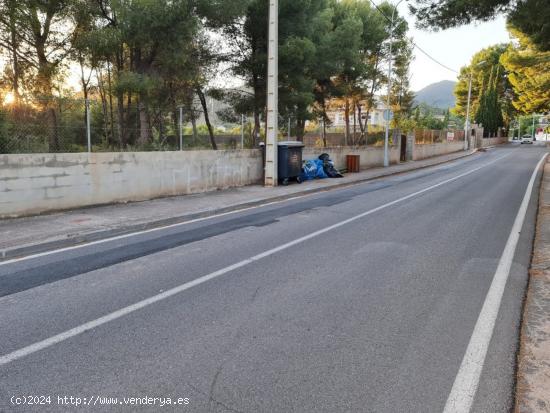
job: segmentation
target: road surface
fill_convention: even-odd
[[[540,174],[532,175],[546,148],[506,146],[443,165],[349,187],[158,230],[0,264],[0,411],[143,411],[244,412],[443,412],[457,378],[478,319],[532,177],[534,186],[500,306],[471,408],[475,412],[506,412],[513,406],[514,374],[519,325],[531,249]],[[49,396],[40,406],[14,405],[30,401],[22,396]],[[168,398],[179,406],[158,406]],[[85,403],[77,409],[69,403]]]

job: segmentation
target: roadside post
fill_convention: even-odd
[[[289,116],[288,121],[287,136],[287,140],[290,141],[291,139],[291,119]]]
[[[86,123],[86,127],[87,145],[88,152],[91,153],[92,151],[91,138],[90,117],[90,104],[89,99],[86,99],[85,102]]]
[[[183,151],[183,107],[180,107],[179,110],[179,123],[178,121],[179,127],[179,150],[182,151]]]
[[[467,103],[466,121],[465,124],[465,130],[464,151],[468,150],[469,145],[470,129],[470,104],[471,100],[472,84],[472,78],[473,76],[472,71],[470,71],[469,78],[468,96]]]
[[[245,126],[244,114],[241,114],[241,149],[244,149],[244,124]]]
[[[270,0],[269,7],[268,57],[267,114],[267,124],[266,143],[265,148],[266,152],[265,169],[265,186],[275,187],[278,183],[277,170],[277,145],[278,123],[278,0]]]
[[[392,74],[393,52],[392,53],[393,44],[394,26],[395,12],[403,0],[400,0],[393,8],[391,20],[390,37],[389,58],[388,77],[387,100],[387,106],[386,110],[388,114],[386,121],[385,137],[384,144],[384,161],[383,163],[384,167],[388,167],[390,162],[389,161],[389,132],[391,119],[389,113],[390,112],[391,100],[390,101],[392,83],[391,78]]]

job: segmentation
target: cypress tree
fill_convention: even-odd
[[[498,68],[494,68],[492,69],[487,88],[484,81],[482,91],[479,101],[479,106],[477,111],[475,117],[477,123],[483,125],[485,134],[488,135],[498,133],[498,128],[504,125],[501,105],[498,96],[497,85],[498,87]]]

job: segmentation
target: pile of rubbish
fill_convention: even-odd
[[[335,168],[334,163],[330,158],[329,154],[323,153],[317,159],[311,160],[303,160],[302,173],[300,177],[301,181],[304,181],[316,179],[337,178],[341,178],[344,176]]]

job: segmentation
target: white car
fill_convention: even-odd
[[[528,135],[523,135],[521,139],[521,144],[533,144],[533,140],[532,136]]]

